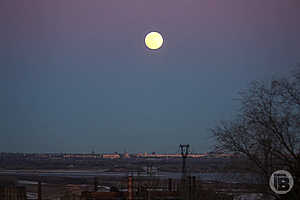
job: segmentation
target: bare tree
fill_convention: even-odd
[[[214,128],[212,130],[217,142],[217,150],[232,152],[238,152],[243,154],[257,166],[257,169],[252,169],[257,173],[259,173],[265,186],[265,190],[269,189],[268,184],[269,178],[272,173],[279,169],[285,169],[292,173],[295,178],[295,186],[293,192],[299,194],[300,162],[300,66],[290,79],[284,79],[274,80],[269,83],[258,81],[253,82],[247,90],[243,91],[239,94],[240,98],[241,106],[235,120],[222,122]]]

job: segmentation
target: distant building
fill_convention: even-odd
[[[183,156],[180,154],[160,154],[154,153],[150,154],[146,153],[139,153],[135,155],[137,156],[135,157],[140,158],[180,158]],[[188,157],[193,158],[200,158],[205,157],[208,155],[204,154],[189,154]]]
[[[126,159],[130,158],[130,157],[129,153],[125,152],[126,153],[121,154],[121,158]]]
[[[64,159],[95,159],[100,157],[100,155],[94,154],[64,154]]]
[[[112,154],[103,154],[102,157],[104,159],[120,159],[121,155],[120,157],[120,154],[116,153]]]

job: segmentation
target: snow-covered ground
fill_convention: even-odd
[[[38,197],[37,193],[27,192],[26,197],[27,195],[27,200],[37,200],[38,198]]]

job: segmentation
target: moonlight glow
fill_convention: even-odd
[[[161,34],[157,32],[151,32],[147,34],[145,38],[145,43],[148,48],[153,50],[158,49],[162,46],[163,42],[163,38]]]

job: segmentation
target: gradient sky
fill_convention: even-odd
[[[125,148],[130,152],[177,152],[179,143],[191,143],[193,152],[205,152],[211,150],[213,143],[209,130],[219,120],[231,118],[239,105],[234,99],[240,90],[246,88],[252,80],[265,80],[287,74],[295,64],[300,62],[300,0],[122,0],[31,0],[0,0],[0,152],[90,152],[93,148],[98,152],[122,152]],[[151,31],[160,31],[165,39],[163,47],[158,51],[147,50],[144,44],[144,36]]]

